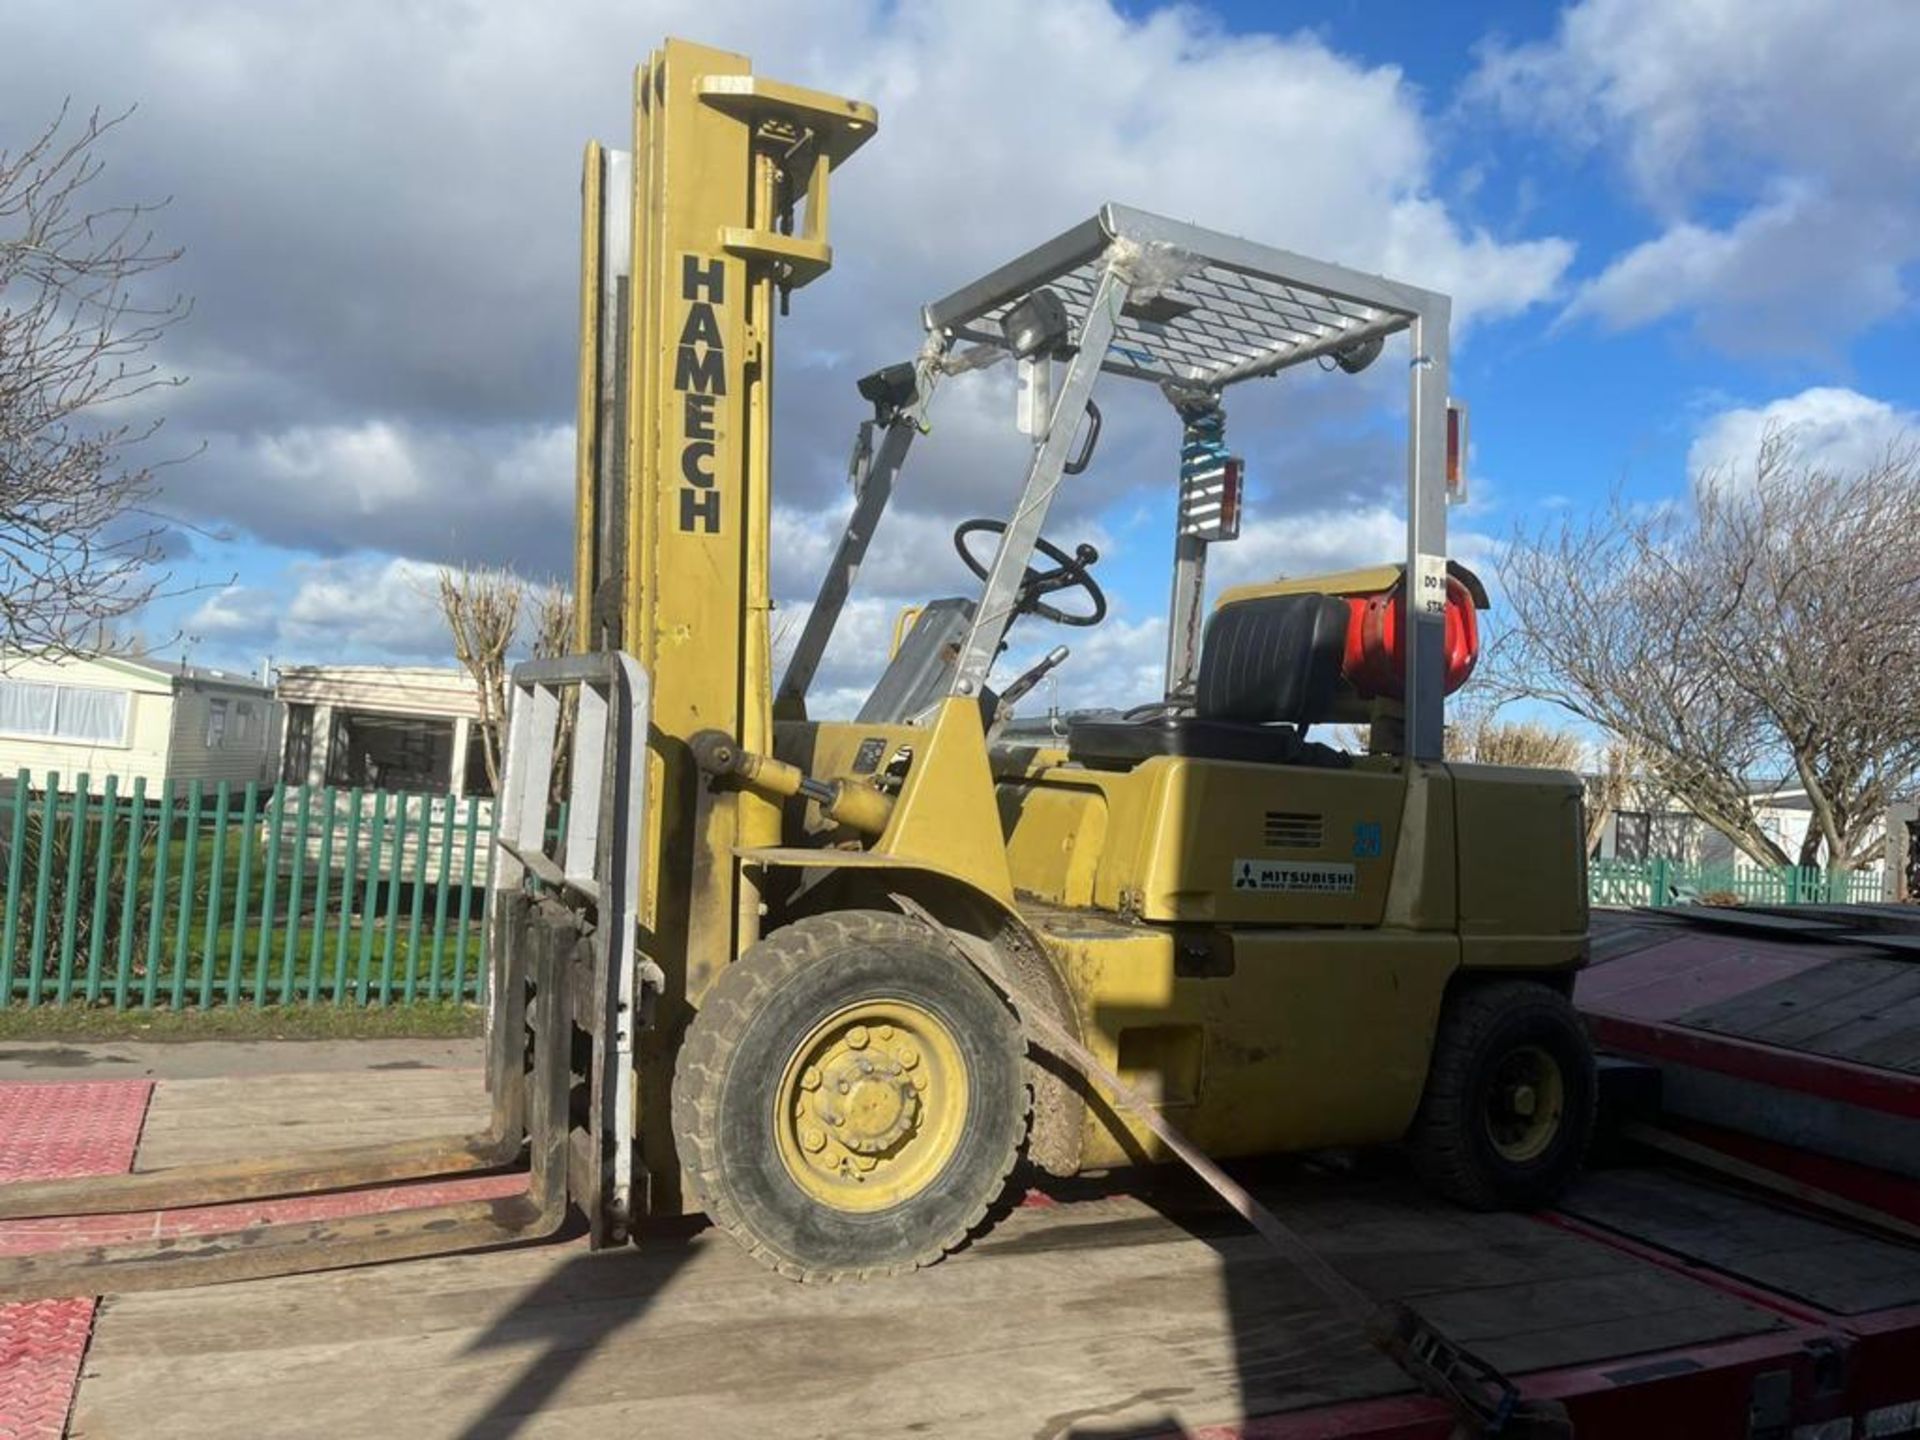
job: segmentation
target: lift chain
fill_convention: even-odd
[[[1526,1400],[1513,1382],[1489,1362],[1446,1337],[1414,1309],[1400,1301],[1379,1301],[1349,1280],[1102,1063],[1041,1006],[1031,1002],[1007,974],[989,944],[952,931],[912,898],[897,893],[891,897],[903,912],[927,925],[1007,998],[1030,1038],[1069,1062],[1139,1118],[1223,1200],[1424,1392],[1446,1404],[1459,1419],[1459,1438],[1499,1436],[1506,1440],[1572,1440],[1574,1430],[1563,1406],[1553,1401]]]

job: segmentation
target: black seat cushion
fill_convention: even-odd
[[[1221,607],[1209,620],[1203,639],[1196,682],[1195,713],[1202,720],[1310,724],[1324,718],[1331,707],[1344,656],[1350,612],[1344,601],[1327,595],[1299,594],[1255,597]]]
[[[1161,716],[1142,720],[1110,719],[1073,719],[1068,726],[1068,759],[1095,769],[1127,769],[1151,757],[1161,755],[1251,763],[1308,765],[1341,769],[1351,765],[1351,756],[1330,746],[1302,740],[1294,727],[1283,724],[1264,725],[1204,720],[1189,716]]]
[[[1189,716],[1162,716],[1141,720],[1073,719],[1068,728],[1069,758],[1099,768],[1128,767],[1152,756],[1169,755],[1263,763],[1284,763],[1294,758],[1302,745],[1292,726],[1262,726],[1198,720]]]
[[[1152,756],[1165,755],[1259,763],[1341,766],[1352,763],[1342,751],[1304,741],[1296,728],[1324,718],[1332,702],[1343,660],[1350,612],[1345,603],[1330,596],[1307,594],[1259,597],[1224,606],[1210,619],[1203,639],[1193,715],[1159,713],[1143,719],[1080,719],[1069,722],[1068,758],[1094,768],[1128,768]]]

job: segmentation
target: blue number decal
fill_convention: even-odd
[[[1381,823],[1376,821],[1357,822],[1354,828],[1353,856],[1357,858],[1378,858],[1382,853],[1383,845]]]

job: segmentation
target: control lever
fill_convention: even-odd
[[[1051,650],[1037,663],[1019,676],[1000,694],[994,717],[996,723],[1009,719],[1013,705],[1031,691],[1043,678],[1070,656],[1069,647],[1062,645]]]

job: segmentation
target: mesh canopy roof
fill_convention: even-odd
[[[1047,286],[1065,303],[1076,334],[1107,265],[1118,261],[1134,284],[1103,366],[1108,372],[1174,384],[1215,387],[1275,371],[1401,329],[1445,299],[1417,289],[1124,207],[1108,205],[1097,216],[926,309],[928,328],[944,328],[961,340],[1004,347],[1001,321],[1009,310],[1036,287]]]

